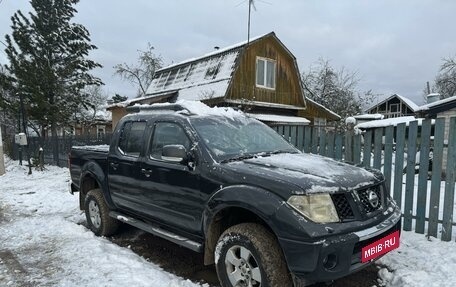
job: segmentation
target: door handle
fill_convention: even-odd
[[[118,163],[111,162],[110,165],[114,170],[118,170],[117,169],[119,165]]]
[[[145,168],[141,169],[141,171],[146,177],[150,177],[152,173],[152,170],[150,169],[143,169]]]

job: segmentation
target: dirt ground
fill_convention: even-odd
[[[218,287],[218,281],[214,266],[204,266],[202,254],[197,253],[165,240],[142,231],[135,228],[124,225],[118,234],[110,238],[111,241],[121,246],[129,248],[133,251],[147,260],[156,264],[165,270],[176,275],[193,281],[194,282],[206,283],[213,287]],[[374,285],[379,285],[377,276],[378,266],[372,265],[359,272],[330,283],[322,283],[313,285],[313,287],[325,286],[340,287],[370,287]]]

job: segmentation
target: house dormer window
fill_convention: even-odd
[[[257,57],[256,62],[256,86],[259,87],[271,89],[275,89],[276,75],[276,61],[269,59],[265,58]]]

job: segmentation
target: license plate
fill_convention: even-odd
[[[362,248],[361,262],[364,263],[376,258],[395,249],[399,247],[399,230],[393,233],[374,242]]]

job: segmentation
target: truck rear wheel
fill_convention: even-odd
[[[289,274],[283,254],[274,236],[265,228],[259,224],[249,223],[242,223],[229,228],[221,235],[216,246],[215,254],[215,258],[217,273],[222,287],[259,287],[292,286],[290,274]]]
[[[109,209],[105,201],[100,189],[93,189],[88,192],[86,196],[84,206],[86,218],[88,226],[93,232],[96,236],[108,236],[113,235],[117,231],[119,224],[117,220],[110,217],[109,214]]]

